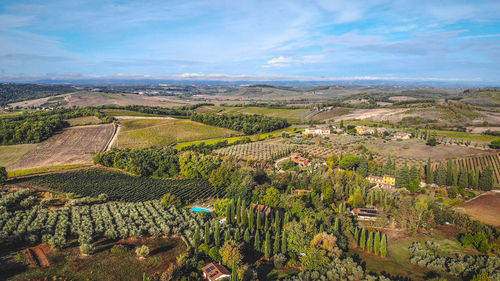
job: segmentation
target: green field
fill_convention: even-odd
[[[434,133],[439,136],[444,136],[448,138],[451,138],[460,140],[469,141],[467,140],[478,142],[490,142],[496,139],[499,139],[499,137],[488,135],[475,134],[466,132],[451,131],[439,130],[432,130],[431,133]]]
[[[277,117],[286,119],[291,122],[295,121],[296,122],[301,120],[304,114],[310,111],[309,109],[292,109],[278,108],[256,107],[239,107],[217,106],[205,106],[197,109],[197,112],[218,112],[222,111],[226,113],[256,114],[263,115],[271,117]]]
[[[254,141],[262,140],[268,138],[280,137],[283,132],[293,133],[298,130],[296,127],[288,127],[288,128],[277,130],[272,132],[247,136],[240,136],[220,138],[209,139],[203,140],[184,142],[178,144],[173,147],[176,149],[181,149],[184,147],[196,144],[204,143],[207,144],[214,144],[222,141],[226,141],[230,144],[240,140],[244,138],[249,138]]]
[[[17,161],[24,155],[36,147],[36,144],[20,144],[18,145],[17,145],[0,146],[0,166],[4,166],[5,167],[10,165],[16,162]]]
[[[53,166],[36,168],[20,170],[10,171],[8,172],[8,176],[11,177],[17,177],[30,175],[43,173],[50,172],[61,171],[61,170],[77,168],[84,167],[90,165],[82,164],[68,164],[70,165],[65,165]]]
[[[139,119],[121,120],[123,126],[120,132],[118,140],[118,146],[128,148],[153,146],[156,145],[168,145],[172,143],[191,141],[215,138],[225,137],[238,135],[242,133],[236,131],[202,124],[188,120],[174,119]]]
[[[134,111],[125,110],[105,109],[106,110],[101,110],[104,114],[111,117],[122,116],[148,116],[153,117],[158,116],[162,116],[164,115],[151,114]]]

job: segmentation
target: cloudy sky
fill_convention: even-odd
[[[147,75],[154,77],[178,76],[183,77],[212,75],[227,76],[336,78],[432,79],[500,82],[500,1],[421,0],[411,1],[368,0],[284,1],[265,0],[261,1],[232,0],[222,1],[140,1],[16,0],[10,1],[0,0],[0,77],[31,76],[114,76]]]

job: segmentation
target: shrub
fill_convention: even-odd
[[[277,268],[281,268],[285,266],[287,261],[287,259],[285,255],[283,254],[278,254],[274,256],[274,266]]]
[[[141,258],[144,258],[148,256],[150,252],[149,246],[143,245],[140,247],[136,248],[136,255]]]
[[[95,249],[93,245],[91,244],[82,244],[80,247],[80,253],[83,255],[89,255],[93,253],[94,253]]]

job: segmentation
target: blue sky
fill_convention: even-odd
[[[247,1],[243,0],[209,1],[79,1],[75,0],[13,1],[0,0],[0,77],[151,77],[166,78],[179,77],[243,79],[249,78],[350,79],[389,79],[489,81],[500,82],[500,1],[441,1],[437,0],[399,1],[378,0],[360,1],[355,0],[305,1]]]

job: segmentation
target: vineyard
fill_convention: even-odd
[[[477,171],[481,172],[488,164],[492,168],[495,181],[496,184],[500,184],[500,153],[488,153],[490,154],[485,154],[473,157],[461,158],[452,160],[453,164],[457,165],[457,167],[467,169],[468,171],[472,171],[476,172]],[[444,161],[443,164],[447,164]]]
[[[15,193],[0,193],[0,207],[2,211],[0,217],[0,245],[7,245],[14,243],[33,245],[40,242],[48,242],[52,248],[64,248],[70,238],[78,238],[80,243],[91,243],[95,237],[105,237],[110,239],[146,236],[154,236],[174,234],[181,234],[191,242],[195,227],[205,222],[203,217],[192,211],[171,207],[166,209],[158,200],[136,203],[113,203],[86,205],[76,200],[69,201],[63,208],[50,210],[37,202],[28,190],[22,190]]]
[[[253,142],[255,143],[250,143],[231,146],[219,149],[215,151],[216,154],[224,156],[233,156],[242,159],[269,160],[276,159],[286,156],[294,150],[294,146],[283,144],[277,144],[265,142]]]
[[[215,191],[208,181],[197,179],[188,179],[184,180],[178,179],[159,179],[147,177],[136,177],[120,172],[94,168],[75,171],[43,175],[19,180],[28,182],[43,187],[68,193],[75,193],[80,195],[96,197],[103,193],[107,195],[110,200],[123,200],[129,202],[138,202],[159,199],[166,193],[170,193],[174,195],[185,203],[193,202],[196,199],[212,197],[222,197],[224,194],[224,190]]]

